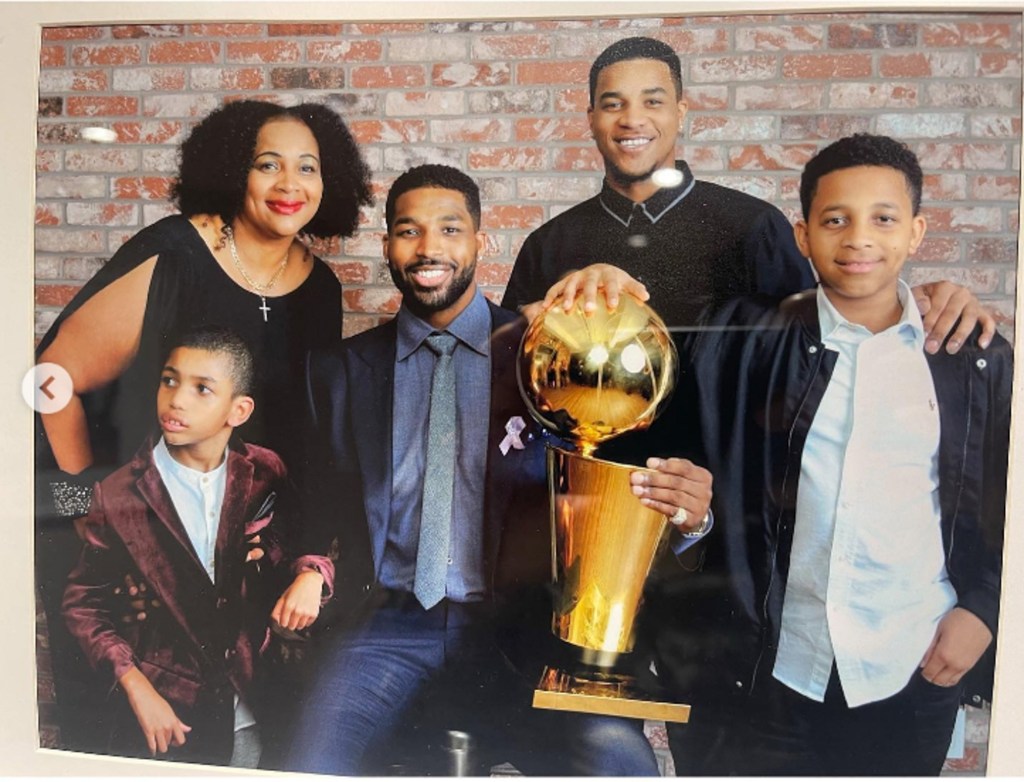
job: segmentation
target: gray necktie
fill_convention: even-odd
[[[456,346],[456,338],[448,333],[429,335],[425,342],[437,356],[434,367],[429,409],[428,434],[420,529],[415,574],[414,593],[424,608],[429,609],[445,597],[448,559],[450,543],[455,457],[456,406],[455,401],[456,386],[453,353]]]

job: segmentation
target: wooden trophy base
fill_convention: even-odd
[[[533,705],[536,708],[681,723],[688,722],[691,709],[689,705],[663,701],[651,700],[649,694],[639,691],[633,677],[617,674],[588,674],[584,678],[559,669],[546,667],[534,692]]]

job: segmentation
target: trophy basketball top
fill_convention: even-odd
[[[599,443],[629,431],[648,427],[664,407],[674,387],[678,362],[675,346],[663,321],[652,309],[631,296],[623,295],[614,311],[600,303],[595,311],[586,315],[579,300],[568,313],[556,304],[534,319],[522,338],[517,369],[519,389],[533,417],[544,427],[576,443],[584,455],[590,455]]]

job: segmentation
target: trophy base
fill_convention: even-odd
[[[584,678],[560,669],[545,667],[537,687],[534,692],[533,707],[554,710],[681,723],[689,722],[690,705],[663,701],[651,700],[650,696],[637,688],[633,677],[617,674],[587,674]]]

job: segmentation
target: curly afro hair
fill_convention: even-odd
[[[183,215],[217,214],[229,225],[242,208],[258,132],[269,121],[289,118],[300,121],[311,130],[319,146],[324,193],[317,214],[303,229],[303,233],[320,238],[351,235],[357,227],[360,207],[372,203],[370,172],[353,137],[342,118],[327,106],[309,103],[288,107],[255,100],[240,100],[220,106],[197,124],[181,146],[179,175],[172,191],[172,199]]]

